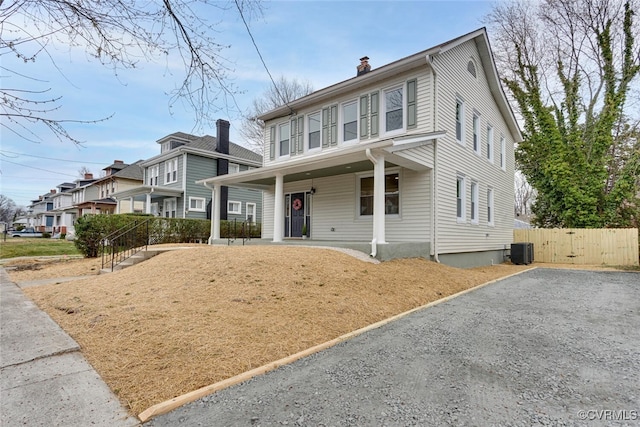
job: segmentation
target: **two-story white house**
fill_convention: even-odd
[[[260,117],[265,123],[266,151],[263,168],[222,177],[212,177],[200,182],[216,190],[224,185],[265,190],[262,238],[277,243],[302,237],[304,230],[313,244],[332,244],[364,250],[381,259],[419,256],[459,266],[471,266],[503,262],[506,250],[512,241],[514,184],[514,144],[522,140],[520,130],[503,91],[493,59],[486,30],[483,28],[373,70],[366,57],[362,58],[355,77],[320,90],[268,112]],[[212,235],[214,242],[220,235],[214,228]]]
[[[52,233],[54,237],[58,235],[65,234],[69,231],[73,232],[73,225],[75,221],[77,211],[73,204],[71,191],[76,187],[76,183],[65,182],[58,185],[57,187],[57,191],[50,196],[53,203],[53,209],[50,211],[53,216]]]

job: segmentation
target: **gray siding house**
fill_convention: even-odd
[[[201,182],[214,189],[223,186],[264,189],[264,202],[262,238],[276,243],[301,238],[305,232],[311,244],[329,244],[360,249],[382,259],[419,256],[459,266],[471,266],[503,262],[506,249],[512,241],[514,184],[514,144],[522,140],[520,130],[500,84],[486,31],[482,28],[373,70],[367,57],[361,58],[354,77],[310,94],[264,114],[266,156],[262,168],[234,175],[211,177]]]
[[[206,135],[200,137],[180,132],[168,135],[157,141],[161,149],[160,154],[139,163],[143,169],[143,184],[111,195],[118,201],[118,209],[122,211],[133,211],[133,206],[141,206],[143,212],[160,216],[176,218],[206,219],[210,217],[212,209],[216,209],[222,219],[257,222],[261,222],[262,206],[262,191],[255,189],[234,188],[226,189],[216,208],[212,206],[212,190],[195,182],[204,178],[224,174],[232,174],[260,167],[262,163],[262,156],[229,141],[229,121],[217,120],[217,137]]]

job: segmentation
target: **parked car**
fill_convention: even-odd
[[[14,231],[10,232],[12,238],[13,237],[25,237],[38,238],[43,237],[43,233],[37,231],[33,228],[26,228],[20,231]]]

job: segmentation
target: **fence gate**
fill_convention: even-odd
[[[639,265],[638,254],[638,229],[514,229],[514,242],[532,242],[534,246],[534,258],[536,262],[598,265]]]

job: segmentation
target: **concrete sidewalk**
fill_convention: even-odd
[[[82,356],[78,344],[59,327],[48,315],[37,308],[9,278],[4,269],[0,269],[0,424],[7,427],[20,425],[39,426],[106,426],[127,427],[140,425],[138,420],[130,416],[97,373]]]

